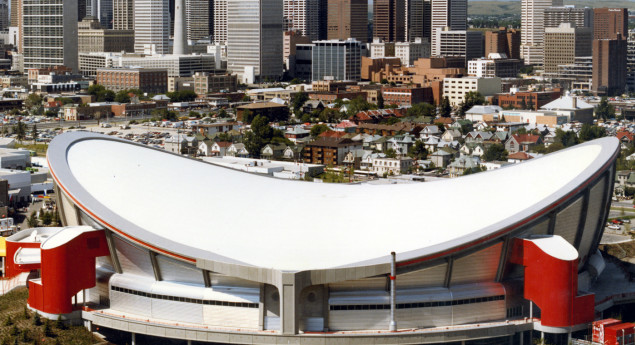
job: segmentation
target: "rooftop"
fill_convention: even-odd
[[[537,214],[547,212],[549,206],[564,198],[606,166],[618,151],[620,143],[614,138],[604,138],[582,144],[511,167],[449,180],[405,185],[371,185],[323,184],[275,179],[231,170],[108,136],[84,132],[71,132],[57,136],[49,145],[48,158],[52,174],[59,186],[73,197],[79,208],[91,213],[112,229],[144,245],[185,257],[295,271],[390,262],[390,251],[396,251],[398,261],[413,259],[463,246],[499,232]],[[513,190],[524,197],[512,203],[495,192],[484,195],[482,191],[485,187],[498,191]],[[423,210],[420,205],[429,201],[431,195],[438,196],[436,202]],[[377,207],[377,200],[381,200],[382,214],[368,213]],[[399,214],[418,214],[416,218],[383,216]],[[439,198],[452,198],[452,208]],[[478,195],[480,201],[476,204],[469,195]],[[461,210],[461,217],[456,217],[456,210]],[[394,229],[390,235],[385,229]],[[468,196],[456,199],[459,194]]]

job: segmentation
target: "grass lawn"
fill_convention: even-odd
[[[22,148],[36,152],[37,156],[46,156],[46,152],[48,148],[48,144],[45,143],[39,144],[15,143],[15,148]]]
[[[101,342],[101,340],[93,336],[93,334],[81,326],[64,326],[60,325],[55,321],[50,321],[40,317],[40,322],[36,322],[37,317],[34,312],[30,311],[25,308],[28,295],[28,290],[25,288],[18,288],[0,297],[0,345],[25,344],[96,344]]]

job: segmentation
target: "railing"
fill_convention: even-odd
[[[24,272],[10,278],[0,277],[0,295],[3,295],[18,287],[25,286],[27,282],[27,278],[29,274],[28,272]]]

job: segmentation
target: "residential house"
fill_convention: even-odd
[[[462,138],[461,132],[459,130],[455,129],[448,129],[441,135],[441,139],[445,141],[451,142],[455,140],[458,140]]]
[[[374,159],[379,158],[384,158],[387,156],[383,153],[373,153],[372,151],[366,150],[365,149],[364,154],[364,155],[361,160],[360,165],[360,169],[363,170],[367,171],[371,171],[373,167],[373,163]]]
[[[295,126],[291,129],[286,131],[284,135],[285,137],[294,143],[296,143],[302,139],[310,136],[310,131],[303,128],[305,127],[302,126]]]
[[[505,144],[505,149],[511,154],[521,151],[527,152],[531,150],[535,146],[543,143],[541,138],[539,135],[527,134],[523,134],[519,135],[515,134],[510,137]]]
[[[346,167],[356,169],[360,169],[361,165],[361,162],[363,158],[367,153],[367,151],[362,149],[357,149],[359,150],[354,150],[347,153],[344,158],[343,162]]]
[[[223,133],[228,132],[236,128],[236,123],[232,122],[224,122],[220,123],[200,123],[192,125],[192,129],[194,132],[198,132],[211,138],[212,135],[219,133]]]
[[[617,185],[624,187],[629,176],[632,172],[628,171],[618,171],[616,175],[616,179],[615,181]]]
[[[211,150],[214,143],[212,140],[205,138],[202,140],[199,139],[198,152],[198,156],[209,156],[213,155]]]
[[[428,156],[434,166],[438,168],[445,168],[450,162],[453,157],[453,155],[445,150],[437,150]]]
[[[166,151],[181,154],[195,154],[198,150],[199,146],[198,144],[198,140],[195,136],[177,135],[165,139],[164,144],[164,148]]]
[[[517,163],[521,163],[534,158],[534,156],[526,152],[521,151],[517,151],[519,152],[512,153],[508,155],[508,162],[516,164]]]
[[[385,143],[386,145],[387,140],[386,138],[380,135],[369,135],[362,140],[363,144],[363,148],[367,150],[371,150],[384,151]]]
[[[385,175],[399,175],[407,172],[413,165],[413,159],[409,157],[391,158],[378,158],[373,159],[372,171],[380,176]]]
[[[325,108],[325,106],[323,102],[319,100],[307,100],[302,107],[303,114],[304,113],[309,114],[316,110],[321,111]]]
[[[348,133],[355,133],[355,130],[357,126],[355,123],[348,120],[343,120],[333,128],[335,129],[333,130]]]
[[[396,108],[394,109],[385,109],[362,111],[357,113],[351,116],[349,120],[357,124],[366,123],[372,123],[376,124],[384,120],[389,119],[395,117],[399,118],[404,116],[406,112],[405,108]]]
[[[440,131],[439,127],[436,125],[429,125],[424,127],[421,131],[419,135],[420,138],[425,141],[431,137],[437,137],[441,134]]]
[[[465,142],[468,143],[483,143],[483,142],[491,139],[494,134],[490,132],[480,131],[472,131],[467,134],[466,133]]]
[[[437,137],[432,136],[425,141],[424,144],[425,149],[429,152],[431,152],[436,151],[440,141]]]
[[[356,133],[378,134],[384,136],[393,136],[402,133],[406,133],[418,136],[423,128],[423,126],[419,124],[410,122],[401,122],[396,124],[391,125],[379,124],[365,123],[361,123],[356,129]]]
[[[211,151],[211,155],[214,156],[222,157],[226,155],[228,150],[232,145],[232,143],[230,142],[221,141],[217,141],[212,144]]]
[[[461,155],[482,157],[484,155],[485,151],[485,150],[482,144],[478,143],[467,143],[462,146],[461,145],[460,151]]]
[[[263,158],[270,159],[274,159],[281,158],[283,155],[285,148],[286,150],[286,145],[283,144],[279,144],[271,143],[264,146],[261,151],[261,157]]]
[[[246,149],[244,144],[242,143],[234,143],[229,147],[227,148],[226,153],[227,156],[238,157],[248,157],[249,153]]]
[[[283,154],[282,158],[286,160],[297,161],[302,159],[302,155],[303,147],[302,145],[297,145],[295,146],[287,146],[284,151]]]
[[[388,149],[393,149],[397,155],[407,155],[410,149],[414,144],[416,140],[413,135],[404,134],[406,135],[397,135],[389,139],[388,140]]]
[[[621,141],[619,142],[626,143],[633,143],[634,137],[633,133],[631,133],[627,131],[618,131],[616,134],[617,139]]]
[[[461,176],[465,174],[466,170],[480,168],[480,158],[471,156],[461,156],[450,164],[449,163],[448,168],[449,176],[452,178]]]

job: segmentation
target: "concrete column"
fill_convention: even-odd
[[[396,299],[395,292],[396,288],[395,284],[396,276],[396,253],[391,251],[391,262],[390,285],[390,319],[389,330],[393,332],[397,330],[396,313]]]
[[[519,333],[520,339],[519,345],[525,345],[523,344],[524,342],[524,331],[522,331]]]
[[[509,339],[509,343],[510,345],[514,345],[514,335],[511,335],[507,338]]]
[[[296,291],[295,276],[293,273],[282,273],[282,283],[279,288],[280,294],[280,302],[281,334],[297,334],[297,329],[298,327],[296,313],[296,301],[298,292]]]
[[[136,345],[136,335],[135,333],[131,333],[131,345]]]

